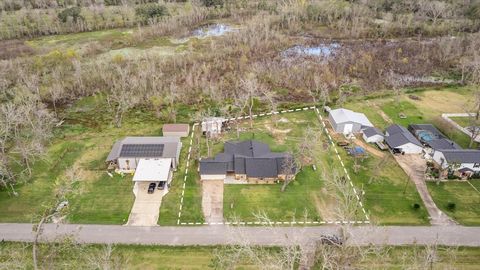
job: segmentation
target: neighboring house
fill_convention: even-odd
[[[423,147],[422,143],[409,132],[405,127],[395,124],[388,127],[386,133],[385,142],[394,153],[411,154],[417,154],[422,153]]]
[[[179,163],[180,149],[181,151],[182,144],[179,137],[127,137],[116,142],[106,160],[109,164],[109,167],[125,172],[133,172],[137,167],[141,159],[154,159],[167,158],[171,159],[171,168],[176,169]]]
[[[297,171],[295,166],[287,166],[292,163],[293,157],[287,153],[280,153],[272,152],[267,144],[252,140],[238,142],[234,141],[226,142],[224,146],[224,152],[217,155],[213,158],[208,158],[200,160],[200,174],[202,180],[215,180],[224,179],[228,176],[232,176],[237,180],[243,180],[249,183],[273,183],[280,180],[284,180],[288,174],[293,178]],[[291,171],[286,170],[291,168]]]
[[[204,119],[201,123],[202,132],[203,134],[207,134],[210,136],[215,136],[221,134],[228,120],[222,117],[209,117]]]
[[[188,124],[164,124],[162,128],[163,136],[183,137],[187,137],[189,134],[189,132],[190,128]]]
[[[364,114],[355,112],[344,108],[340,108],[338,109],[334,109],[329,112],[329,121],[334,131],[338,133],[342,133],[346,135],[353,133],[359,133],[363,129],[369,127],[373,127],[373,125]]]
[[[378,128],[372,127],[367,127],[360,132],[362,132],[362,136],[365,141],[369,143],[373,143],[382,142],[384,141],[384,135]]]
[[[443,172],[445,176],[450,173],[458,176],[463,178],[464,177],[468,178],[476,174],[480,174],[480,150],[468,149],[447,149],[443,150],[437,150],[434,152],[433,159],[436,164]]]

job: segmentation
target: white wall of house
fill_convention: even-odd
[[[143,157],[133,158],[120,157],[119,159],[118,157],[118,166],[119,170],[124,171],[134,171],[136,168],[140,159],[144,159]],[[172,158],[172,168],[175,169],[178,163],[178,159]],[[176,155],[179,156],[180,152]]]
[[[436,164],[440,166],[441,166],[442,169],[445,169],[449,167],[449,166],[453,166],[454,164],[450,164],[446,161],[444,156],[442,152],[438,151],[435,151],[433,155],[433,159]],[[480,163],[463,163],[459,164],[455,164],[455,166],[456,167],[451,169],[457,170],[465,168],[467,168],[471,170],[476,172],[480,172]]]
[[[380,135],[376,135],[369,137],[367,137],[364,133],[362,136],[365,141],[369,143],[381,142],[384,141],[384,137]]]
[[[402,149],[400,150],[406,154],[418,154],[422,153],[423,149],[423,147],[421,147],[415,144],[411,143],[406,143],[406,144],[396,147],[398,149]]]
[[[214,175],[208,174],[210,175],[201,175],[201,180],[224,180],[226,176],[225,174]]]

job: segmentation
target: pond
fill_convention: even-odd
[[[213,24],[211,25],[205,26],[197,29],[193,31],[193,37],[202,38],[221,36],[229,32],[236,31],[231,26],[224,24]]]
[[[337,43],[331,43],[329,44],[320,44],[316,46],[309,46],[297,45],[286,50],[281,54],[285,57],[300,57],[304,56],[309,57],[309,56],[314,57],[323,57],[327,58],[333,56],[341,47],[341,45]]]

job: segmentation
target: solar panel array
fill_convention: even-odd
[[[159,157],[163,156],[164,144],[126,144],[124,145],[123,145],[120,153],[120,157]]]

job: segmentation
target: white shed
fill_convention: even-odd
[[[362,136],[365,141],[369,143],[373,143],[382,142],[384,141],[384,136],[382,132],[378,129],[374,127],[369,127],[362,130]]]
[[[363,129],[369,127],[373,127],[373,125],[364,114],[352,111],[347,109],[341,108],[337,109],[329,111],[329,120],[331,125],[335,132],[340,133],[346,134],[357,133]]]

